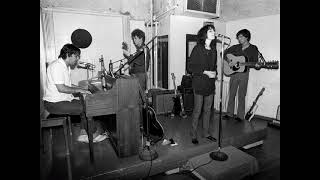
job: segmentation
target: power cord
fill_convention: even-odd
[[[152,166],[152,161],[153,161],[151,157],[151,161],[149,162],[151,162],[149,170],[147,177],[148,178],[150,174]],[[148,147],[150,158],[151,156],[150,147]]]
[[[151,162],[148,174],[147,173],[147,177],[143,178],[143,179],[147,180],[149,178],[152,166],[152,160],[153,162],[151,155],[150,147],[148,146],[147,145],[148,152],[149,150],[150,160],[151,158],[150,162]]]
[[[212,158],[210,161],[201,165],[200,165],[192,170],[191,173],[197,169],[205,165],[210,164],[213,160]]]

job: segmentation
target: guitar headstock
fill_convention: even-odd
[[[175,77],[174,73],[171,73],[172,78],[175,82]]]
[[[258,95],[259,96],[261,96],[265,90],[265,87],[263,87],[260,91]]]
[[[268,61],[270,62],[266,62],[262,64],[262,67],[268,69],[279,69],[279,61]]]

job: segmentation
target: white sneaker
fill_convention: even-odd
[[[95,142],[100,142],[106,139],[108,137],[105,135],[99,135],[92,141]]]
[[[88,135],[80,135],[79,137],[78,135],[77,141],[82,142],[88,143],[89,142],[88,137]]]
[[[166,139],[164,139],[162,143],[162,145],[166,145],[170,144],[170,141]]]
[[[107,138],[109,138],[109,134],[106,130],[105,132],[99,135],[95,138],[95,142],[100,142],[106,139]]]

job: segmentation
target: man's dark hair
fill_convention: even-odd
[[[251,38],[251,34],[250,31],[246,29],[241,29],[243,30],[238,31],[236,35],[237,39],[240,34],[247,38],[247,39],[249,42]]]
[[[215,32],[215,28],[214,25],[210,24],[204,26],[198,31],[197,35],[198,39],[198,44],[200,44],[204,46],[205,45],[205,41],[207,38],[207,32],[209,29],[213,29]],[[215,39],[211,41],[210,45],[211,49],[215,49],[216,43],[216,39]]]
[[[133,30],[131,34],[132,39],[132,41],[134,37],[137,36],[138,38],[142,38],[144,44],[145,42],[145,34],[142,30],[138,29],[134,29],[136,30]]]
[[[65,60],[67,57],[71,57],[73,54],[78,55],[80,55],[81,51],[79,48],[72,44],[65,44],[60,51],[60,56],[59,54],[58,58],[61,58]]]

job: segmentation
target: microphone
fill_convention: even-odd
[[[77,68],[84,69],[94,70],[95,66],[94,64],[83,62],[79,61],[78,64]]]
[[[224,38],[231,39],[230,37],[217,33],[215,35],[216,37],[220,37]]]

